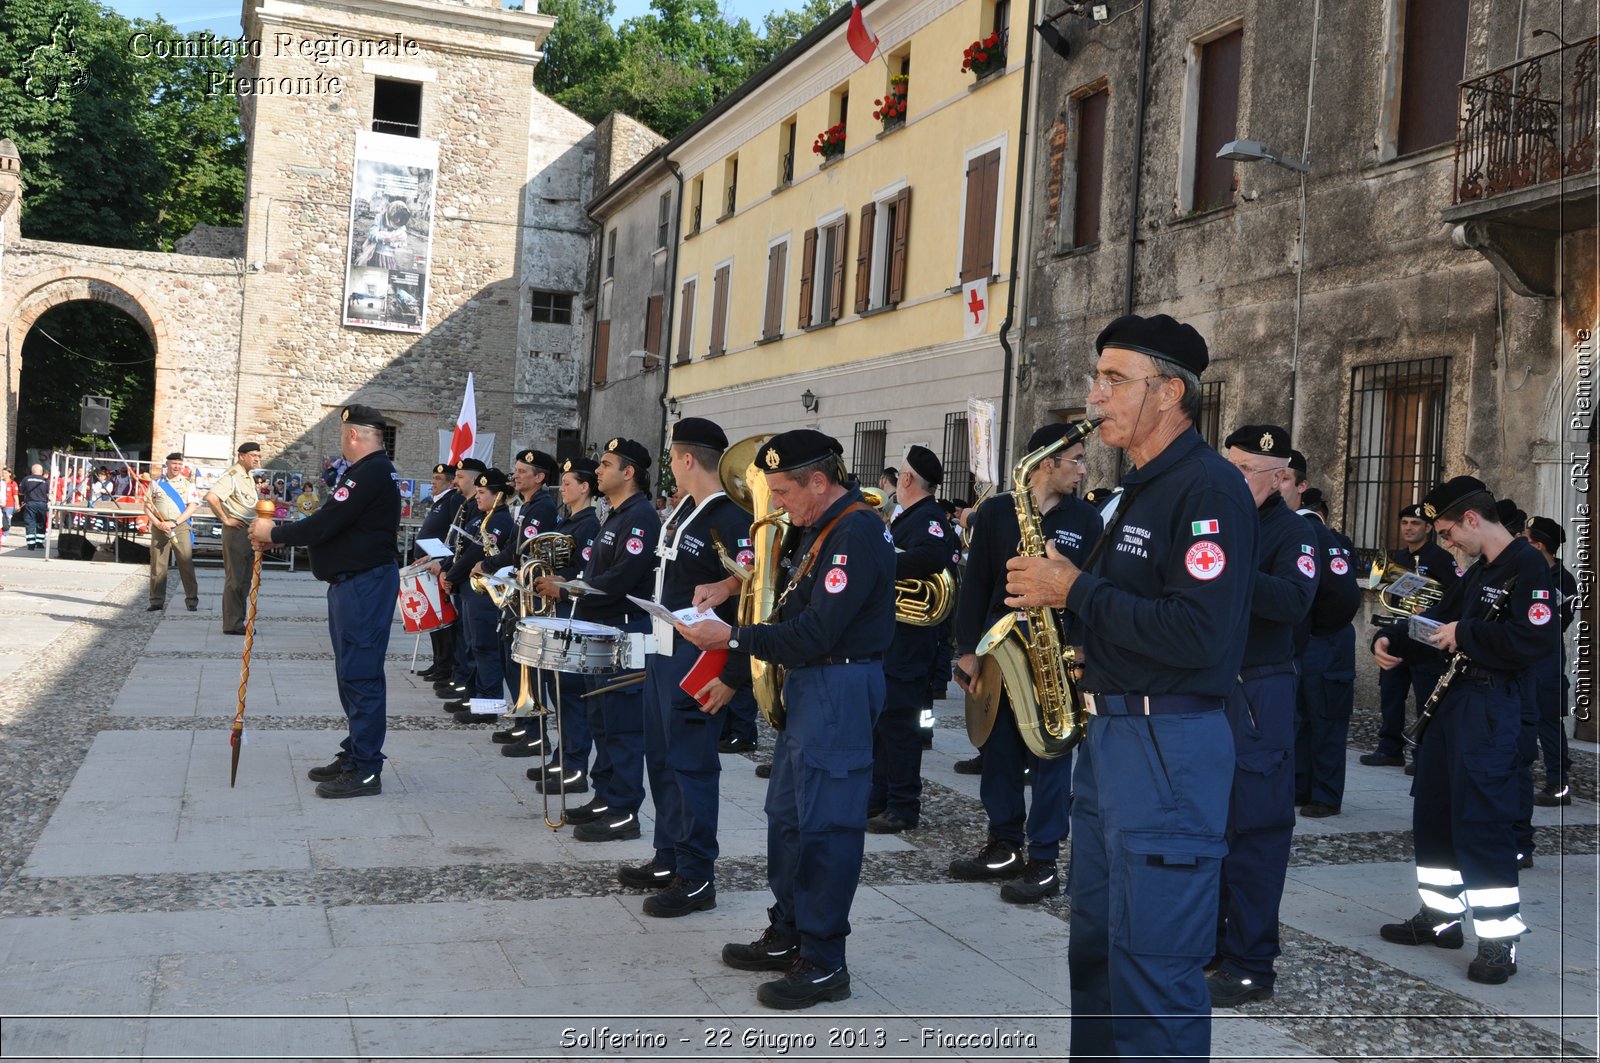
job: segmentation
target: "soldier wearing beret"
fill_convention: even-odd
[[[435,564],[434,569],[440,576],[442,590],[451,596],[458,618],[465,618],[463,596],[467,586],[452,584],[449,575],[476,537],[474,529],[481,517],[476,502],[478,476],[488,471],[488,466],[479,459],[466,457],[456,463],[455,488],[462,498],[444,538],[453,551],[451,557]],[[470,644],[465,634],[463,621],[458,620],[451,671],[447,679],[434,681],[434,689],[444,701],[451,702],[470,697],[473,686],[473,668]]]
[[[1074,1057],[1205,1057],[1210,1048],[1210,999],[1202,967],[1215,954],[1219,880],[1234,762],[1233,742],[1224,706],[1235,686],[1246,643],[1258,520],[1245,480],[1194,429],[1201,405],[1200,378],[1210,358],[1198,331],[1165,315],[1115,319],[1095,340],[1099,358],[1087,398],[1101,418],[1101,440],[1126,451],[1133,463],[1102,538],[1082,568],[1050,549],[1048,557],[1009,560],[1007,606],[1067,608],[1085,631],[1085,689],[1091,713],[1074,767],[1070,893],[1071,1052]]]
[[[332,763],[307,771],[320,798],[347,798],[380,794],[386,722],[386,688],[384,667],[399,586],[396,550],[401,504],[396,473],[384,450],[382,430],[388,423],[378,410],[362,405],[349,405],[341,413],[340,439],[342,454],[349,463],[322,507],[304,520],[282,526],[261,518],[250,525],[248,535],[257,550],[275,545],[308,547],[313,575],[328,584],[329,627],[340,700],[348,721],[348,733]]]
[[[976,759],[981,777],[979,792],[988,820],[988,843],[974,856],[955,859],[948,868],[952,877],[966,881],[1011,880],[1001,887],[1000,898],[1009,903],[1036,903],[1060,893],[1059,854],[1062,840],[1068,836],[1072,754],[1038,761],[1024,743],[1008,696],[1002,688],[993,726]],[[1016,555],[1021,534],[1014,495],[1004,492],[983,502],[972,517],[968,557],[954,618],[959,686],[968,691],[981,666],[975,648],[991,626],[1009,611],[1005,604],[1006,562]],[[1076,441],[1033,469],[1029,486],[1043,533],[1061,555],[1083,564],[1097,542],[1103,528],[1098,512],[1072,493],[1083,477],[1084,444]],[[1039,427],[1026,442],[1029,453],[1060,440],[1075,427],[1065,422]],[[1025,773],[1032,769],[1032,803],[1025,802]]]
[[[939,664],[940,628],[896,622],[894,637],[883,664],[886,687],[885,705],[873,732],[873,784],[869,799],[867,829],[874,833],[897,833],[920,824],[922,739],[919,724],[934,670]],[[960,540],[933,494],[943,481],[942,463],[930,449],[912,445],[899,467],[896,485],[899,510],[889,525],[896,549],[895,579],[929,579],[947,571],[953,574],[960,560]]]
[[[788,582],[768,620],[756,625],[731,627],[715,619],[677,627],[678,634],[705,650],[725,646],[786,669],[782,692],[787,721],[777,740],[765,809],[768,817],[768,879],[775,897],[770,924],[756,942],[726,944],[722,961],[740,970],[788,972],[757,987],[757,1001],[770,1008],[797,1009],[849,997],[850,978],[844,955],[849,911],[860,876],[871,775],[871,735],[885,702],[883,659],[894,633],[894,556],[892,535],[845,474],[839,442],[817,431],[802,429],[775,435],[756,454],[774,502],[800,531],[788,560]],[[717,605],[732,589],[727,581],[697,595],[696,605]]]
[[[444,579],[448,588],[461,590],[461,628],[471,654],[472,687],[455,700],[444,705],[460,724],[491,723],[497,714],[472,713],[472,700],[501,702],[505,697],[505,667],[499,630],[500,612],[486,591],[474,590],[470,577],[483,559],[499,552],[506,544],[515,542],[516,532],[508,501],[512,492],[509,479],[502,470],[491,468],[476,475],[473,520],[469,530],[476,541],[467,540]]]
[[[260,443],[251,441],[239,445],[236,460],[206,494],[204,501],[223,525],[222,539],[225,568],[225,580],[222,598],[223,632],[233,635],[245,635],[246,598],[253,568],[253,558],[248,531],[259,496],[253,473],[262,460]]]
[[[649,599],[653,590],[659,525],[649,490],[650,453],[641,443],[620,437],[608,440],[595,471],[598,485],[612,508],[596,538],[582,573],[582,581],[599,592],[580,596],[573,609],[573,617],[641,634],[650,628],[649,616],[628,600],[629,596]],[[644,799],[644,726],[643,685],[636,683],[587,698],[588,721],[596,752],[590,780],[596,794],[590,802],[567,813],[577,840],[591,843],[640,837],[638,812]],[[585,678],[590,692],[615,684],[617,676],[598,675]],[[537,592],[547,597],[560,591],[546,578],[536,584]]]
[[[1521,703],[1519,674],[1557,650],[1560,638],[1548,566],[1529,542],[1513,537],[1500,523],[1493,495],[1475,478],[1461,475],[1435,487],[1423,500],[1422,513],[1442,542],[1477,560],[1439,603],[1421,614],[1439,625],[1423,642],[1411,637],[1409,625],[1380,629],[1372,645],[1379,666],[1388,670],[1404,660],[1436,659],[1442,654],[1463,654],[1418,744],[1414,787],[1413,835],[1421,910],[1407,921],[1381,926],[1382,938],[1400,944],[1460,948],[1464,942],[1462,923],[1470,911],[1478,939],[1478,955],[1467,967],[1470,980],[1500,985],[1516,972],[1516,941],[1527,929],[1521,918],[1515,826],[1520,806],[1517,775]]]
[[[431,539],[446,541],[452,521],[462,504],[462,495],[455,487],[456,468],[453,464],[439,463],[432,469],[432,495],[429,508],[417,532],[416,540]],[[419,673],[425,679],[436,683],[448,680],[453,669],[455,631],[453,627],[436,628],[429,632],[432,651],[432,665]],[[416,547],[413,560],[422,561],[430,555]]]
[[[1536,516],[1529,522],[1523,535],[1538,552],[1550,569],[1553,599],[1559,603],[1562,637],[1558,650],[1535,666],[1532,692],[1538,708],[1537,736],[1544,763],[1544,787],[1532,798],[1535,804],[1546,807],[1571,804],[1570,772],[1571,764],[1563,720],[1568,714],[1570,687],[1565,664],[1566,634],[1575,617],[1578,588],[1574,577],[1557,558],[1566,538],[1563,526],[1548,517]]]
[[[150,579],[150,611],[162,610],[165,606],[169,555],[175,557],[185,592],[186,605],[189,611],[196,611],[198,604],[198,587],[192,559],[193,534],[189,521],[199,508],[199,502],[193,500],[195,488],[192,480],[185,474],[183,455],[178,451],[167,456],[163,475],[152,484],[145,497],[145,511],[149,519],[151,540]]]
[[[1240,471],[1256,505],[1259,524],[1248,633],[1237,685],[1229,694],[1226,712],[1234,740],[1235,766],[1227,834],[1229,849],[1222,866],[1217,948],[1213,970],[1207,978],[1213,1007],[1230,1007],[1272,997],[1279,946],[1278,915],[1294,823],[1294,729],[1297,691],[1294,632],[1310,612],[1321,573],[1316,537],[1309,523],[1286,505],[1280,489],[1292,480],[1289,433],[1279,426],[1257,424],[1240,427],[1225,439],[1226,459]]]
[[[1406,699],[1409,691],[1419,712],[1443,672],[1438,661],[1430,659],[1413,663],[1405,661],[1379,674],[1380,718],[1377,747],[1371,752],[1358,757],[1363,765],[1406,767],[1405,744],[1402,737],[1406,724]],[[1413,504],[1400,509],[1399,526],[1402,548],[1388,554],[1392,563],[1437,582],[1442,591],[1448,591],[1461,576],[1454,557],[1434,541],[1429,523],[1424,519],[1420,504]]]

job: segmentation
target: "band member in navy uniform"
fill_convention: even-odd
[[[588,710],[582,696],[586,687],[581,676],[570,672],[551,671],[544,674],[544,703],[557,710],[560,744],[547,765],[530,769],[526,773],[540,792],[572,794],[588,792],[588,762],[593,743],[588,724]],[[559,580],[577,580],[592,556],[594,542],[600,531],[595,501],[599,496],[596,461],[586,457],[568,458],[563,464],[559,491],[567,514],[558,520],[555,530],[573,539],[568,564],[555,572]],[[570,619],[574,600],[569,597],[557,600],[556,616]]]
[[[1295,791],[1301,817],[1320,818],[1340,814],[1345,786],[1348,731],[1354,703],[1355,651],[1353,619],[1362,604],[1352,541],[1327,525],[1327,505],[1319,488],[1305,489],[1305,479],[1282,488],[1286,503],[1308,521],[1316,535],[1322,569],[1310,612],[1295,633],[1299,677],[1295,742]],[[1304,458],[1296,451],[1290,465],[1303,478]]]
[[[894,638],[883,664],[886,687],[885,705],[874,731],[873,785],[869,797],[867,829],[874,833],[897,833],[917,826],[920,820],[922,738],[919,723],[938,656],[939,628],[896,622]],[[925,447],[912,446],[900,467],[896,491],[901,507],[890,526],[896,549],[896,579],[927,579],[954,568],[959,559],[960,541],[932,492],[942,483],[943,469],[938,457]]]
[[[1380,668],[1459,651],[1465,657],[1421,737],[1416,756],[1413,833],[1421,911],[1406,921],[1380,927],[1385,941],[1459,949],[1464,943],[1462,922],[1470,910],[1478,942],[1478,956],[1467,966],[1470,980],[1499,985],[1516,972],[1516,941],[1527,929],[1521,918],[1515,823],[1519,813],[1518,772],[1521,703],[1518,674],[1557,650],[1560,637],[1548,566],[1532,546],[1500,526],[1493,495],[1474,477],[1458,476],[1435,487],[1424,498],[1421,511],[1441,541],[1478,560],[1442,600],[1421,615],[1441,625],[1422,643],[1400,625],[1378,631],[1372,647]]]
[[[1413,663],[1403,661],[1395,667],[1381,671],[1379,677],[1380,705],[1380,726],[1375,751],[1359,756],[1360,763],[1370,766],[1405,766],[1405,747],[1402,736],[1406,723],[1406,695],[1411,692],[1419,712],[1443,672],[1436,658]],[[1446,592],[1459,579],[1460,573],[1451,554],[1434,541],[1419,505],[1409,505],[1400,511],[1400,532],[1404,547],[1388,555],[1392,563],[1435,581]]]
[[[521,564],[525,545],[539,534],[553,531],[558,517],[554,499],[545,489],[546,482],[559,471],[555,458],[541,451],[526,448],[517,454],[510,480],[517,497],[510,506],[515,528],[512,541],[504,544],[497,553],[480,561],[474,572],[491,575],[508,567],[515,569]],[[513,721],[511,726],[492,735],[492,741],[502,745],[501,754],[510,757],[531,757],[544,751],[544,716],[535,715]],[[502,664],[514,704],[521,700],[524,671],[510,656],[511,640],[515,633],[516,599],[515,594],[505,601],[500,622]],[[529,683],[536,682],[537,672],[531,670],[526,673]]]
[[[1001,887],[1001,899],[1013,903],[1035,903],[1060,893],[1058,861],[1061,841],[1068,836],[1072,754],[1040,761],[1024,745],[1008,695],[1002,691],[993,728],[980,751],[980,794],[989,823],[988,842],[975,856],[959,858],[950,864],[950,876],[963,881],[1018,879]],[[1020,532],[1013,494],[1003,493],[984,501],[970,519],[969,551],[954,620],[959,657],[957,682],[966,691],[981,665],[975,647],[991,625],[1009,611],[1005,604],[1006,562],[1016,555]],[[1043,532],[1058,552],[1081,566],[1098,540],[1103,526],[1096,510],[1073,493],[1082,478],[1084,445],[1079,441],[1033,469],[1030,485]],[[1037,429],[1027,441],[1028,453],[1061,439],[1074,426],[1054,422]],[[1024,770],[1032,767],[1032,803],[1025,803]]]
[[[416,540],[431,539],[446,541],[450,526],[463,501],[462,493],[455,488],[456,466],[446,463],[439,463],[434,466],[432,474],[433,494],[429,509],[416,535]],[[425,679],[435,683],[447,681],[453,671],[455,630],[453,626],[435,629],[429,632],[433,658],[432,666],[418,673]],[[414,560],[422,560],[430,555],[419,548],[415,549]]]
[[[1112,322],[1096,339],[1099,361],[1087,399],[1104,419],[1099,435],[1134,461],[1107,527],[1083,570],[1048,547],[1048,557],[1008,561],[1008,607],[1067,607],[1083,625],[1088,724],[1076,756],[1072,810],[1070,895],[1071,1052],[1074,1057],[1206,1057],[1210,1047],[1210,998],[1202,968],[1214,953],[1219,880],[1234,762],[1233,742],[1223,705],[1236,684],[1246,640],[1258,521],[1244,478],[1194,430],[1201,403],[1199,376],[1209,363],[1205,342],[1197,331],[1168,317],[1127,315]]]
[[[275,545],[308,547],[313,576],[329,584],[327,595],[330,633],[340,700],[348,721],[348,732],[333,762],[307,771],[320,798],[345,798],[380,794],[386,721],[386,688],[384,667],[399,586],[396,558],[401,502],[395,469],[385,454],[382,431],[388,424],[379,410],[353,403],[341,412],[340,440],[343,457],[350,462],[321,508],[301,521],[277,525],[267,519],[254,520],[247,531],[253,548],[263,551]]]
[[[609,440],[597,467],[597,481],[612,509],[601,527],[581,579],[600,593],[581,596],[574,606],[573,618],[611,626],[626,632],[646,632],[650,618],[627,597],[649,598],[654,588],[655,554],[660,528],[649,490],[650,453],[641,443],[620,437]],[[567,820],[576,825],[573,838],[589,843],[640,837],[638,811],[644,799],[643,683],[635,683],[587,698],[588,720],[596,749],[591,778],[596,796],[587,804],[567,812]],[[591,692],[618,682],[615,675],[588,676],[587,685]],[[535,585],[539,593],[547,596],[557,591],[546,578]]]
[[[476,528],[482,517],[476,506],[477,477],[488,470],[488,466],[476,458],[463,458],[456,464],[455,487],[462,497],[447,533],[446,541],[453,551],[452,557],[435,565],[435,570],[443,579],[462,557],[465,550],[472,544],[468,536],[476,537]],[[458,616],[457,634],[454,640],[454,657],[450,676],[442,682],[435,682],[435,691],[447,702],[470,698],[474,680],[471,647],[465,632],[465,610],[462,599],[466,589],[464,585],[451,587],[444,592],[450,594]]]
[[[461,590],[461,624],[471,652],[473,683],[469,692],[445,707],[461,724],[492,723],[498,714],[471,712],[471,700],[503,701],[505,697],[505,672],[499,632],[499,610],[486,592],[475,590],[471,585],[472,571],[484,557],[495,555],[505,543],[516,541],[516,532],[507,499],[510,493],[510,482],[503,471],[493,468],[477,476],[474,497],[476,519],[470,529],[478,542],[468,542],[445,578],[446,590]]]
[[[23,477],[19,483],[19,499],[22,503],[26,546],[31,551],[45,548],[46,542],[46,533],[51,485],[50,477],[45,476],[43,465],[35,463],[31,466],[29,475]]]
[[[1578,588],[1574,577],[1557,558],[1566,538],[1565,531],[1559,523],[1547,517],[1533,517],[1523,535],[1549,565],[1552,588],[1552,600],[1557,601],[1561,618],[1562,639],[1558,650],[1534,667],[1533,693],[1538,705],[1538,740],[1544,761],[1545,785],[1533,798],[1535,804],[1546,807],[1571,804],[1570,772],[1571,763],[1563,719],[1568,715],[1570,686],[1565,663],[1566,634],[1575,617]]]
[[[1240,471],[1257,507],[1259,525],[1248,634],[1237,686],[1230,693],[1226,710],[1234,738],[1235,768],[1227,831],[1229,850],[1223,862],[1214,968],[1207,978],[1213,1007],[1230,1007],[1272,997],[1275,980],[1274,962],[1279,955],[1278,916],[1294,824],[1294,734],[1297,689],[1294,632],[1309,613],[1320,578],[1317,538],[1309,523],[1286,505],[1279,488],[1292,480],[1289,433],[1277,425],[1243,425],[1225,439],[1227,460]]]
[[[645,688],[645,759],[655,813],[654,858],[641,866],[624,866],[618,871],[622,885],[662,888],[642,904],[645,915],[670,918],[716,907],[715,876],[721,762],[717,747],[722,732],[716,715],[729,704],[737,687],[750,685],[748,657],[730,650],[720,673],[687,692],[681,685],[703,652],[663,622],[654,625],[655,651],[647,657]],[[704,418],[686,417],[672,425],[670,460],[680,499],[663,529],[658,554],[655,600],[670,611],[691,608],[697,587],[721,583],[729,577],[718,552],[750,537],[750,515],[723,492],[717,466],[729,440],[719,426]],[[737,600],[731,598],[718,607],[723,620],[730,624],[737,620]],[[746,551],[743,564],[754,558]]]
[[[801,531],[789,559],[789,582],[766,622],[731,629],[716,619],[676,627],[679,634],[703,649],[726,647],[786,668],[782,698],[788,714],[776,741],[765,809],[768,817],[768,879],[775,898],[768,927],[756,942],[725,945],[723,962],[740,970],[788,972],[758,987],[757,1000],[768,1008],[797,1009],[849,997],[850,978],[844,955],[849,911],[860,878],[871,775],[871,736],[885,699],[882,659],[893,638],[895,561],[891,533],[846,476],[839,442],[815,430],[801,429],[776,435],[756,453],[756,465],[763,470],[774,501]],[[716,605],[715,596],[697,597],[697,605]],[[727,582],[716,593],[727,595]]]

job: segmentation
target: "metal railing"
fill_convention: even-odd
[[[736,209],[736,185],[730,185],[726,191],[725,215],[732,215]]]
[[[1600,37],[1592,37],[1462,82],[1455,156],[1454,204],[1471,202],[1594,170],[1596,163],[1597,60],[1600,56]]]
[[[420,123],[411,123],[394,121],[375,118],[372,122],[372,131],[410,137],[420,137]]]
[[[787,185],[792,182],[794,169],[794,153],[791,151],[785,153],[782,158],[782,177],[781,184]]]

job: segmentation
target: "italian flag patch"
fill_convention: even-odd
[[[1191,529],[1193,535],[1216,534],[1219,532],[1219,523],[1216,519],[1192,522]]]
[[[836,565],[845,565],[847,562],[847,555],[843,554],[835,554],[832,559],[831,564]]]
[[[1313,546],[1305,544],[1302,544],[1302,554],[1315,555],[1315,550]]]
[[[1550,598],[1550,592],[1547,590],[1534,590],[1532,593],[1532,598],[1537,600]]]

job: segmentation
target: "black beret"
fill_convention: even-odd
[[[262,449],[258,442],[251,441],[240,444],[237,450],[238,455],[253,452],[258,452]]]
[[[1300,509],[1316,510],[1325,514],[1328,507],[1321,490],[1314,487],[1302,492]]]
[[[914,444],[906,453],[906,462],[930,487],[937,487],[943,482],[943,466],[938,457],[928,448]]]
[[[1496,503],[1496,508],[1499,518],[1499,522],[1512,534],[1520,534],[1526,526],[1527,518],[1526,512],[1520,509],[1512,499],[1499,499]]]
[[[180,452],[173,452],[168,454],[165,460],[168,461],[183,461],[183,454]]]
[[[1422,508],[1420,504],[1412,504],[1401,509],[1399,515],[1402,519],[1409,518],[1421,520],[1425,519],[1422,512]]]
[[[1042,426],[1034,431],[1027,441],[1026,449],[1030,453],[1055,442],[1067,435],[1073,430],[1074,424],[1070,422],[1053,422]]]
[[[341,418],[343,422],[350,425],[363,426],[378,429],[389,427],[388,422],[382,413],[375,408],[359,404],[351,404],[342,411]]]
[[[456,466],[446,463],[439,463],[434,466],[432,474],[453,477],[456,471]]]
[[[470,472],[481,473],[488,470],[488,466],[479,459],[468,457],[460,460],[457,466],[457,470]]]
[[[608,441],[605,448],[606,452],[615,454],[620,458],[636,466],[641,473],[648,472],[651,464],[650,452],[641,444],[633,440],[617,437]]]
[[[1566,540],[1565,531],[1559,523],[1548,517],[1537,516],[1528,522],[1527,533],[1530,539],[1540,542],[1553,554],[1557,552]]]
[[[593,479],[598,466],[597,462],[592,459],[584,457],[574,457],[566,460],[561,466],[562,472],[569,472],[579,476]]]
[[[1305,476],[1308,471],[1307,461],[1304,454],[1291,448],[1289,460],[1289,468]]]
[[[1097,354],[1109,346],[1133,350],[1176,363],[1199,377],[1209,364],[1209,354],[1205,340],[1196,329],[1165,314],[1159,314],[1149,318],[1129,314],[1118,318],[1105,327],[1096,338]]]
[[[674,423],[671,434],[671,443],[700,446],[720,451],[727,450],[729,441],[722,428],[710,420],[698,417],[686,417]]]
[[[542,451],[530,448],[519,452],[515,458],[517,462],[546,473],[547,477],[556,475],[560,469],[554,457]]]
[[[1288,459],[1292,453],[1289,434],[1285,429],[1275,425],[1245,425],[1237,429],[1224,440],[1224,448],[1237,448],[1248,453],[1274,458]]]
[[[508,486],[508,477],[503,471],[496,468],[490,468],[478,475],[475,481],[475,485],[480,488],[486,488],[492,491],[504,491]]]
[[[1438,517],[1449,515],[1452,510],[1470,503],[1483,503],[1493,510],[1495,501],[1484,483],[1476,478],[1464,475],[1455,477],[1436,486],[1425,495],[1421,507],[1422,517],[1432,525]]]
[[[830,455],[843,456],[843,447],[837,440],[821,432],[811,429],[798,429],[782,433],[773,437],[758,450],[755,461],[759,468],[767,472],[782,472],[797,468],[823,459]]]

